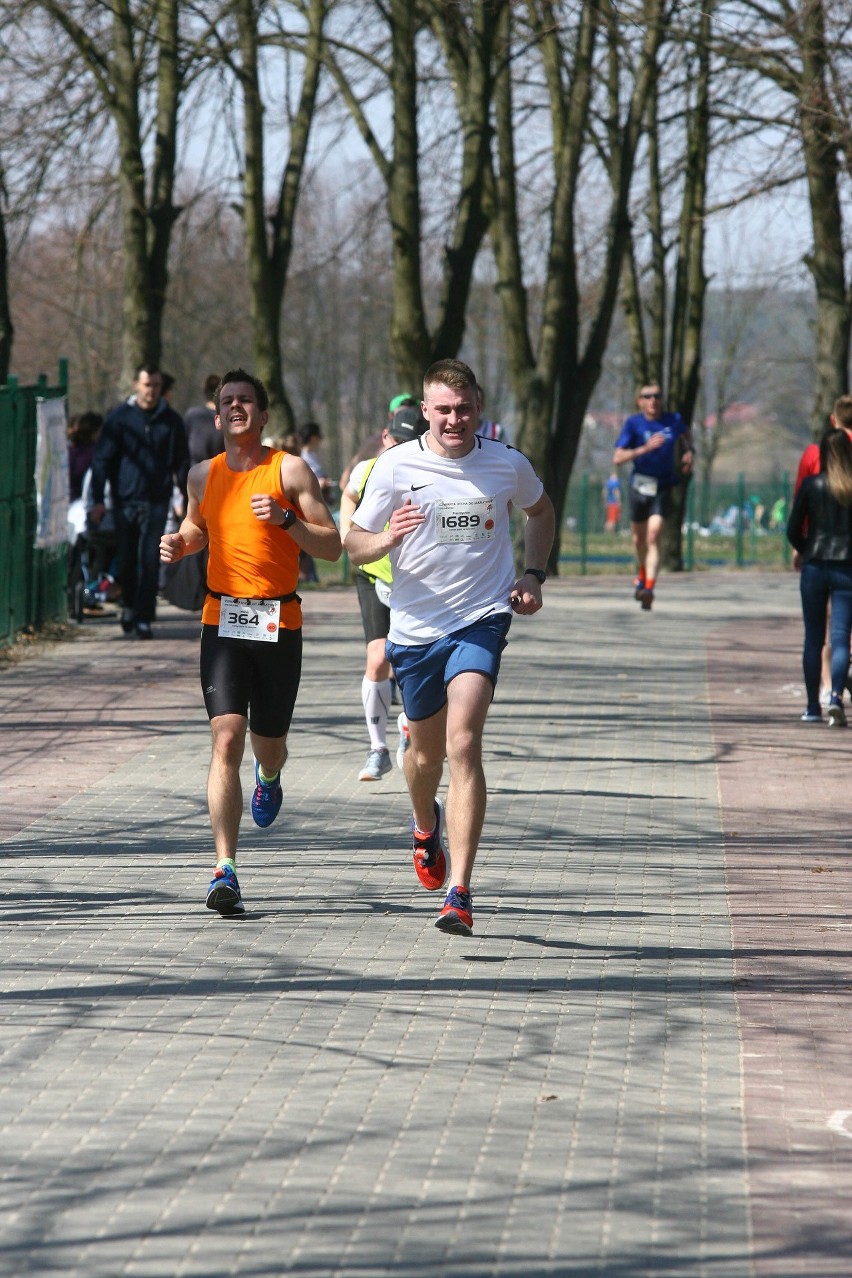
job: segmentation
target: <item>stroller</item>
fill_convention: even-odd
[[[105,498],[108,509],[99,525],[91,524],[89,519],[91,474],[87,472],[83,485],[82,496],[68,506],[68,540],[70,545],[67,584],[68,613],[76,622],[81,623],[86,615],[96,615],[103,611],[104,605],[119,600],[121,593],[120,587],[112,571],[115,557],[116,543],[114,520],[110,506],[109,495]]]

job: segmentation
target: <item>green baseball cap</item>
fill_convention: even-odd
[[[399,408],[405,405],[418,403],[415,397],[412,393],[403,393],[397,395],[391,399],[388,407],[388,411],[391,415]]]

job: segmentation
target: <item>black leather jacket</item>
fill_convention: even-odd
[[[825,475],[822,473],[806,477],[796,495],[787,525],[787,538],[804,560],[852,562],[852,507],[841,506],[830,493]]]

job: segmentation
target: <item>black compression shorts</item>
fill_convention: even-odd
[[[355,580],[366,643],[379,639],[386,639],[389,631],[390,623],[390,609],[378,599],[373,580],[361,572],[356,572]]]
[[[631,485],[630,492],[630,518],[633,523],[644,523],[653,515],[658,515],[664,519],[669,517],[671,510],[671,488],[660,489],[654,496],[648,497],[641,495]]]
[[[302,630],[281,629],[275,644],[220,636],[216,624],[203,624],[200,657],[201,684],[209,719],[225,714],[237,714],[248,718],[251,731],[260,736],[277,738],[286,735],[289,729],[300,682],[302,651]]]

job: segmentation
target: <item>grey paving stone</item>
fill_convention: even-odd
[[[752,1272],[742,1138],[739,1052],[717,786],[704,685],[703,633],[722,616],[766,612],[771,590],[741,584],[707,598],[698,579],[662,589],[652,615],[636,611],[622,583],[556,582],[538,619],[515,624],[487,734],[490,805],[475,885],[476,936],[448,940],[431,926],[438,904],[417,888],[406,849],[408,810],[400,772],[369,788],[356,782],[363,748],[359,693],[363,649],[351,601],[313,621],[280,822],[264,833],[245,819],[239,864],[248,917],[223,921],[202,905],[212,859],[204,798],[209,730],[198,711],[180,717],[4,843],[0,1111],[3,1274],[107,1275],[648,1275],[743,1278]],[[180,646],[189,668],[193,639],[161,640]]]

